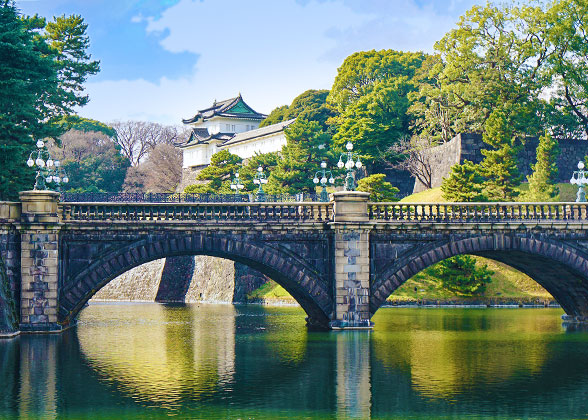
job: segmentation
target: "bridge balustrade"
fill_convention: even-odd
[[[62,221],[116,221],[133,222],[140,221],[144,222],[155,221],[272,221],[297,222],[304,221],[317,222],[329,222],[333,219],[332,205],[328,203],[313,202],[285,203],[181,203],[83,203],[68,203],[60,203]]]
[[[368,212],[369,220],[378,221],[403,222],[423,222],[452,223],[534,221],[557,222],[568,222],[588,220],[588,203],[525,203],[521,202],[501,203],[407,203],[389,202],[387,203],[368,203]]]

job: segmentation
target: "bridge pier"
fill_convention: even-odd
[[[365,225],[369,222],[367,204],[370,193],[351,191],[334,193],[334,221],[332,225],[335,233],[334,315],[329,325],[333,329],[370,329],[374,326],[370,319],[370,287],[369,272],[370,268],[369,257],[369,230]]]
[[[58,213],[58,205],[59,193],[50,191],[27,191],[19,193],[22,207],[20,223],[16,226],[20,230],[21,244],[21,269],[20,320],[19,329],[23,331],[40,332],[59,331],[63,329],[57,320],[58,303],[59,233],[61,229]]]

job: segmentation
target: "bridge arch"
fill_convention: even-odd
[[[561,306],[568,316],[588,317],[588,255],[584,250],[541,235],[514,235],[493,234],[458,238],[448,238],[414,249],[391,263],[372,281],[371,292],[370,311],[372,316],[392,292],[417,273],[438,262],[456,255],[468,254],[481,256],[504,263],[526,274],[548,291]]]
[[[228,235],[204,233],[193,234],[155,235],[131,242],[125,246],[100,255],[90,261],[86,268],[68,278],[64,278],[59,299],[58,322],[65,326],[72,322],[88,300],[101,288],[116,277],[129,270],[142,264],[159,259],[168,257],[194,255],[205,255],[223,258],[242,263],[255,269],[270,277],[287,290],[306,312],[308,316],[307,320],[310,325],[328,326],[329,316],[332,310],[332,298],[327,279],[302,259],[285,249],[248,238],[238,238]]]

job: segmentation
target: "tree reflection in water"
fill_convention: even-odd
[[[381,309],[375,316],[376,327],[373,332],[359,331],[320,333],[306,331],[300,308],[273,308],[218,305],[194,305],[120,304],[116,305],[92,305],[83,311],[78,328],[60,335],[19,337],[15,340],[0,341],[0,418],[57,418],[97,416],[130,418],[180,416],[203,418],[369,418],[421,416],[428,417],[498,416],[504,418],[547,417],[574,418],[586,416],[588,405],[584,397],[588,389],[588,333],[567,334],[561,327],[560,310],[515,310]]]

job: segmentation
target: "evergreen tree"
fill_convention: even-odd
[[[199,173],[196,179],[200,181],[209,181],[202,184],[196,184],[188,185],[183,192],[192,193],[201,193],[230,194],[234,192],[230,187],[231,180],[235,173],[239,171],[242,162],[242,158],[236,155],[232,154],[227,150],[222,150],[212,155],[210,164]]]
[[[276,167],[269,179],[268,186],[274,188],[277,192],[293,194],[302,192],[310,193],[315,191],[315,186],[312,180],[312,175],[318,168],[321,161],[328,159],[329,136],[322,130],[318,122],[298,119],[286,129],[287,144],[283,147]]]
[[[527,177],[529,184],[529,191],[524,200],[535,201],[550,201],[557,197],[559,193],[559,189],[557,186],[557,180],[558,170],[556,161],[559,154],[559,146],[557,141],[547,134],[540,138],[537,150],[537,164],[531,165],[533,173]]]
[[[0,168],[0,200],[16,199],[19,191],[30,188],[34,182],[34,171],[24,164],[37,139],[56,138],[69,128],[60,122],[62,117],[71,113],[74,106],[83,106],[87,101],[87,97],[81,95],[83,83],[88,75],[98,72],[98,62],[90,62],[87,53],[88,39],[85,34],[86,26],[79,16],[72,19],[63,17],[55,19],[54,26],[47,27],[45,19],[38,17],[20,17],[12,0],[0,0]]]
[[[465,296],[479,295],[484,293],[487,285],[493,280],[491,276],[495,273],[488,269],[486,265],[478,267],[475,259],[468,255],[460,255],[443,260],[430,269],[439,279],[443,287],[449,290]]]
[[[243,182],[244,186],[243,192],[255,193],[259,187],[253,181],[256,173],[259,166],[261,166],[267,177],[269,173],[268,183],[263,188],[266,193],[271,194],[277,194],[281,192],[280,187],[272,176],[278,164],[280,157],[276,151],[271,153],[261,154],[257,154],[248,159],[239,171],[241,182]]]
[[[367,177],[360,179],[357,184],[357,190],[360,191],[369,192],[370,194],[369,200],[373,202],[393,202],[398,201],[398,197],[396,195],[399,191],[399,189],[395,187],[390,183],[385,180],[385,174],[374,174]]]
[[[520,193],[515,189],[520,185],[521,177],[517,164],[517,158],[518,148],[514,146],[514,140],[512,126],[509,122],[503,111],[494,111],[485,124],[485,128],[483,138],[485,143],[492,147],[488,150],[482,150],[482,153],[485,157],[480,165],[482,174],[485,178],[484,187],[484,192],[489,201],[508,201],[513,199]]]
[[[443,192],[443,196],[446,200],[456,202],[482,202],[487,201],[487,197],[483,194],[484,184],[484,178],[481,174],[481,169],[479,165],[475,165],[472,161],[465,160],[463,164],[457,164],[452,166],[450,174],[448,178],[443,178],[441,189]]]
[[[19,191],[30,188],[34,183],[34,171],[25,165],[29,152],[34,149],[36,140],[52,133],[47,130],[52,114],[46,107],[41,98],[45,97],[47,92],[55,92],[58,83],[55,65],[51,56],[47,56],[42,53],[45,47],[26,26],[20,18],[12,1],[0,0],[0,169],[0,200],[17,199]]]

